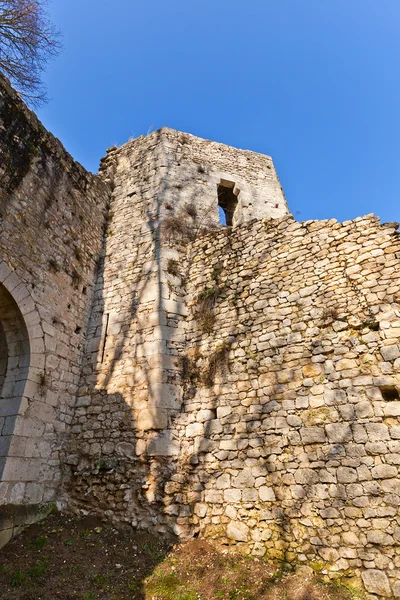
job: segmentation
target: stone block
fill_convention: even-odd
[[[366,589],[369,593],[373,593],[379,596],[388,597],[392,596],[389,581],[384,571],[376,569],[367,569],[361,573],[361,576]]]
[[[331,443],[339,443],[343,444],[352,440],[352,433],[350,425],[346,423],[331,423],[333,424],[326,425],[325,428],[328,439]]]
[[[9,542],[13,535],[13,528],[8,528],[10,529],[4,529],[0,531],[0,549],[6,545]]]
[[[389,402],[383,406],[383,411],[385,416],[390,417],[390,416],[399,417],[400,415],[400,401],[393,401]]]
[[[253,487],[255,482],[254,478],[250,472],[246,470],[242,470],[238,475],[238,476],[232,478],[232,487],[235,488],[242,489],[248,487]]]
[[[168,432],[161,432],[148,443],[147,450],[147,454],[150,456],[178,456],[180,452],[180,446],[178,441],[174,439],[171,432],[167,431]]]
[[[400,357],[400,346],[396,345],[392,345],[390,346],[386,346],[381,348],[380,351],[382,356],[385,361],[391,361],[395,360]]]
[[[398,474],[398,469],[394,466],[386,464],[382,464],[372,468],[371,473],[373,478],[376,479],[387,479],[392,477],[396,477]]]
[[[275,494],[273,488],[266,486],[261,486],[258,491],[259,491],[259,496],[261,501],[264,502],[272,502],[276,500]]]
[[[190,423],[186,428],[186,437],[191,438],[189,437],[203,436],[204,434],[204,427],[203,423]]]
[[[148,408],[140,410],[136,414],[135,423],[136,429],[140,431],[155,430],[162,430],[167,428],[168,424],[168,415],[167,411],[161,408]]]
[[[234,503],[239,502],[241,501],[242,493],[243,492],[239,489],[235,489],[231,488],[232,489],[225,489],[224,492],[224,498],[225,502],[230,502]]]
[[[231,521],[227,527],[227,534],[228,538],[237,541],[242,542],[246,542],[249,540],[250,534],[248,526],[244,523],[239,521]]]
[[[300,434],[303,444],[307,444],[322,443],[326,441],[326,437],[324,429],[321,427],[316,427],[312,426],[310,427],[300,428]]]
[[[392,536],[380,530],[373,530],[367,532],[367,539],[369,543],[386,546],[390,546],[394,544],[394,540]]]

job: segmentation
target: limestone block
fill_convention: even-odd
[[[182,399],[182,388],[176,385],[163,383],[152,383],[150,389],[151,397],[151,401],[152,405],[167,409],[178,409],[181,407]]]
[[[25,490],[24,499],[26,503],[31,504],[38,504],[42,502],[44,491],[44,486],[41,484],[30,482],[26,484]]]
[[[140,431],[153,430],[159,430],[166,429],[168,425],[168,414],[166,409],[160,408],[145,408],[135,413],[136,415],[135,419],[135,423],[136,429]]]
[[[218,407],[217,408],[217,418],[220,419],[221,419],[231,414],[232,412],[232,408],[229,406],[220,406]]]
[[[366,589],[368,592],[376,594],[380,596],[389,597],[391,596],[391,591],[388,579],[384,571],[375,569],[369,569],[362,572],[361,576]]]
[[[255,482],[254,478],[249,471],[245,470],[242,470],[239,474],[238,476],[232,478],[232,487],[242,489],[248,487],[253,487]]]
[[[231,521],[227,527],[227,535],[229,539],[236,541],[240,541],[245,542],[249,540],[249,530],[248,526],[244,523],[239,521]]]
[[[208,506],[204,503],[196,503],[194,507],[194,512],[198,517],[203,518],[207,515]]]
[[[266,486],[261,486],[259,489],[259,496],[261,501],[264,502],[271,502],[276,500],[275,494],[273,488]]]
[[[230,488],[230,476],[227,472],[217,478],[215,482],[215,485],[217,489],[225,489]]]
[[[392,477],[396,477],[398,474],[398,469],[394,466],[393,466],[386,464],[382,464],[372,468],[371,473],[373,478],[376,479],[387,479]]]
[[[160,433],[148,443],[147,452],[148,456],[175,456],[179,455],[180,451],[180,446],[177,440],[174,439],[170,431],[164,431]]]
[[[254,488],[244,488],[242,491],[242,501],[245,502],[257,502],[259,497],[258,490]]]
[[[367,531],[367,539],[370,543],[382,545],[389,546],[393,545],[394,541],[392,536],[387,534],[384,531],[378,530]]]
[[[210,489],[205,491],[204,498],[206,503],[215,504],[222,504],[223,502],[223,495],[221,491],[215,490]]]
[[[82,407],[90,406],[91,402],[91,397],[89,396],[81,396],[76,399],[76,401],[75,405],[77,408]]]
[[[352,432],[349,424],[345,423],[334,423],[325,426],[326,433],[330,442],[335,443],[346,443],[352,439]]]
[[[296,483],[303,485],[311,485],[317,483],[319,480],[318,472],[314,470],[305,468],[306,469],[298,469],[295,473],[295,477]]]
[[[393,345],[389,346],[381,347],[380,351],[384,360],[387,361],[392,361],[400,357],[400,347],[397,345]]]
[[[242,493],[240,489],[236,489],[230,488],[232,489],[225,489],[224,492],[224,498],[225,502],[231,502],[235,503],[236,502],[240,502],[242,495]]]
[[[322,368],[321,365],[312,363],[303,367],[303,373],[305,378],[312,378],[320,376],[322,372]]]
[[[134,458],[136,455],[135,448],[134,444],[127,442],[119,442],[116,447],[116,451],[118,455],[123,456],[130,458]]]
[[[313,427],[307,427],[300,429],[300,434],[303,444],[307,444],[322,443],[326,441],[325,430],[321,427],[317,427],[311,426]]]
[[[386,425],[378,423],[366,423],[365,428],[367,432],[370,442],[378,442],[390,439],[388,428]]]
[[[347,532],[344,532],[342,535],[343,542],[346,546],[355,547],[362,546],[358,537],[354,532],[350,531]],[[355,558],[356,554],[352,556],[351,555],[343,556],[346,558]]]
[[[196,418],[197,422],[201,423],[208,422],[214,419],[215,415],[214,411],[206,409],[202,410],[201,410],[197,413]]]
[[[193,424],[189,424],[186,428],[186,437],[191,438],[189,437],[203,436],[204,434],[204,424],[202,423],[191,423]]]
[[[323,559],[328,562],[332,563],[336,562],[339,559],[339,555],[338,551],[334,548],[324,547],[318,548],[318,552]]]
[[[396,417],[400,416],[400,401],[391,401],[383,406],[383,411],[385,416],[394,416]]]
[[[358,479],[358,475],[356,469],[348,467],[339,467],[337,470],[337,481],[340,483],[352,483],[357,481]]]

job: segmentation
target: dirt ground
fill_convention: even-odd
[[[5,600],[241,600],[349,600],[356,597],[345,588],[335,585],[328,586],[309,574],[290,575],[261,559],[229,554],[205,541],[196,539],[184,544],[172,546],[170,542],[144,534],[134,533],[132,529],[118,530],[96,518],[73,518],[59,514],[49,516],[46,520],[27,529],[0,551],[0,599]]]

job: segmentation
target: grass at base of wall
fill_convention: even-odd
[[[30,527],[0,551],[0,593],[2,600],[254,600],[348,600],[362,597],[338,585],[327,585],[309,569],[298,574],[285,571],[260,558],[229,553],[205,540],[196,539],[172,547],[171,542],[148,534],[135,532],[129,528],[118,530],[111,525],[93,517],[77,518],[56,514]]]

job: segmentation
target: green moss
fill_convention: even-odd
[[[167,572],[161,569],[156,571],[152,580],[148,585],[146,589],[146,600],[155,597],[160,597],[164,600],[196,600],[197,596],[196,592],[187,588],[187,586],[183,586],[177,575],[173,572]]]
[[[323,562],[319,561],[314,561],[316,562],[310,562],[309,565],[314,571],[314,572],[319,573],[323,570],[325,566]]]

